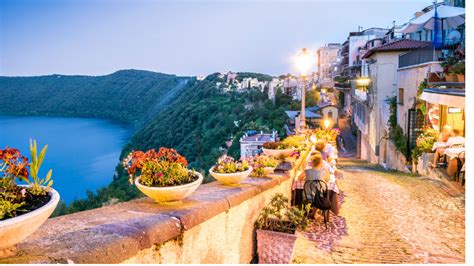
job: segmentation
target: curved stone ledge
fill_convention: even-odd
[[[216,182],[201,185],[194,194],[179,204],[160,205],[147,198],[142,198],[118,204],[50,219],[36,232],[9,252],[0,253],[0,263],[118,263],[122,262],[161,263],[249,263],[253,257],[255,246],[253,224],[263,206],[267,204],[273,194],[279,192],[289,196],[291,187],[290,174],[274,174],[267,178],[249,178],[238,186],[226,186]],[[213,243],[203,243],[203,238]]]

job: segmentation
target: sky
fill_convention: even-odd
[[[158,0],[0,0],[0,76],[30,76],[56,74],[105,75],[123,69],[139,69],[185,76],[204,75],[221,71],[257,72],[276,75],[296,72],[292,57],[303,47],[314,53],[318,47],[330,42],[343,43],[351,31],[357,31],[359,25],[364,28],[377,27],[391,27],[393,22],[403,24],[413,17],[414,13],[431,4],[432,0],[378,0],[260,1]]]

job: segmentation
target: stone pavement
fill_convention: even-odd
[[[320,216],[305,232],[298,232],[294,258],[294,263],[465,263],[465,207],[464,194],[451,190],[441,182],[427,178],[415,177],[397,172],[382,171],[379,167],[355,160],[341,159],[340,166],[343,177],[338,183],[341,190],[341,207],[339,216],[330,215],[330,221],[327,231]]]

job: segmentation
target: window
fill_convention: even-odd
[[[399,105],[403,105],[404,103],[404,88],[399,88],[398,91],[398,103]]]

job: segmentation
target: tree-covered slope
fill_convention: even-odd
[[[135,125],[145,118],[153,115],[169,101],[165,99],[172,98],[177,91],[182,88],[188,78],[146,71],[134,70],[122,70],[106,76],[75,76],[55,75],[32,77],[0,77],[0,114],[35,115],[67,116],[72,117],[89,117],[106,118]]]
[[[218,148],[225,148],[225,141],[233,136],[233,145],[239,145],[239,137],[248,129],[262,129],[267,131],[272,129],[281,130],[285,119],[284,110],[286,106],[279,108],[270,101],[265,94],[257,90],[249,90],[243,93],[233,92],[226,92],[216,89],[215,83],[221,80],[215,75],[211,75],[202,81],[192,81],[187,85],[170,105],[150,121],[136,133],[125,150],[138,149],[144,150],[163,146],[175,148],[187,157],[191,167],[206,171],[215,161],[222,152]],[[232,155],[238,156],[238,148]]]

